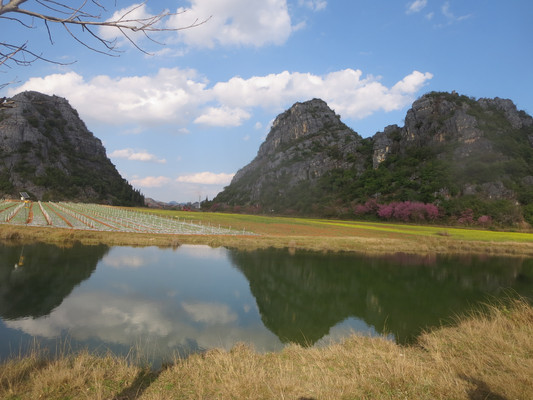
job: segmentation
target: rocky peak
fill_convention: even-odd
[[[56,96],[49,96],[38,92],[28,91],[16,95],[10,101],[11,108],[0,109],[0,195],[8,198],[17,197],[18,191],[26,191],[38,200],[73,200],[103,202],[116,204],[121,203],[142,204],[142,196],[129,185],[119,174],[115,167],[107,157],[102,142],[89,131],[75,109],[71,107],[66,99]],[[120,197],[129,199],[123,203]]]
[[[259,149],[258,156],[267,156],[279,151],[279,149],[305,137],[311,137],[318,134],[327,127],[341,124],[339,116],[334,113],[322,99],[314,99],[303,103],[297,102],[288,110],[277,116],[265,141]]]
[[[354,161],[350,154],[354,153],[361,139],[359,135],[342,123],[339,116],[322,100],[314,99],[303,103],[297,103],[276,118],[265,141],[261,146],[255,159],[249,164],[237,172],[229,186],[238,187],[240,192],[237,196],[251,203],[258,201],[266,192],[276,191],[275,196],[286,192],[288,188],[301,182],[315,181],[328,171],[335,168],[345,168],[352,167]],[[219,200],[227,195],[221,194]]]
[[[16,95],[11,99],[14,103],[15,107],[2,111],[4,117],[0,124],[3,136],[0,147],[5,151],[13,151],[23,143],[28,142],[37,145],[41,143],[60,145],[68,145],[74,152],[83,153],[91,157],[105,157],[105,150],[100,140],[93,135],[87,128],[85,124],[80,118],[77,112],[65,98],[45,95],[34,91],[26,91]]]
[[[529,127],[533,125],[533,118],[525,113],[517,110],[516,105],[509,99],[502,99],[497,97],[493,99],[483,98],[478,101],[479,105],[486,111],[491,112],[490,109],[495,109],[499,111],[503,111],[507,120],[509,121],[514,129],[519,129],[523,127]]]
[[[487,124],[493,124],[492,120],[499,119],[497,127],[493,126],[489,127],[489,131],[504,131],[508,128],[515,129],[532,126],[533,119],[525,113],[518,110],[512,101],[507,99],[483,99],[477,100],[454,93],[443,93],[431,92],[416,100],[406,114],[404,127],[393,126],[375,134],[373,164],[375,169],[391,154],[404,153],[411,146],[437,146],[444,143],[456,143],[455,156],[461,160],[475,153],[490,151],[493,147],[492,138],[487,136]]]

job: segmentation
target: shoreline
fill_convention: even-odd
[[[206,245],[212,247],[225,247],[243,250],[252,250],[268,248],[287,248],[291,250],[303,250],[325,252],[354,252],[368,254],[392,254],[396,253],[419,254],[472,254],[494,256],[533,257],[533,234],[530,241],[502,241],[459,239],[442,234],[416,236],[404,235],[389,235],[393,237],[374,235],[361,236],[363,235],[344,236],[337,232],[326,234],[312,234],[306,235],[301,232],[294,234],[279,234],[259,233],[255,235],[184,235],[93,231],[50,227],[33,227],[2,224],[0,228],[0,242],[6,244],[39,242],[64,246],[77,242],[88,245],[102,244],[112,246],[140,246],[177,247],[181,245]]]
[[[176,358],[156,371],[130,358],[110,355],[97,356],[86,351],[61,354],[57,357],[48,357],[37,350],[27,356],[12,359],[0,364],[0,397],[8,399],[71,398],[138,400],[189,398],[210,399],[272,399],[287,398],[294,399],[389,398],[444,399],[501,398],[528,399],[533,397],[533,307],[522,300],[510,300],[503,303],[485,307],[457,320],[454,326],[439,328],[421,335],[415,345],[402,346],[385,339],[354,335],[341,342],[321,348],[307,347],[290,344],[281,351],[272,353],[259,353],[245,344],[237,344],[229,351],[214,349],[184,358]]]

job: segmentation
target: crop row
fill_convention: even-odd
[[[234,230],[218,226],[198,224],[172,217],[160,216],[144,212],[96,204],[84,204],[63,202],[59,203],[51,202],[0,202],[0,223],[33,226],[44,226],[103,231],[137,232],[150,233],[182,234],[195,235],[227,235],[246,234],[246,231]]]

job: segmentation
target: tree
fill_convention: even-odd
[[[134,6],[115,18],[104,20],[100,12],[107,12],[100,0],[78,0],[77,5],[68,5],[67,1],[45,0],[0,0],[0,20],[9,21],[19,24],[26,28],[33,28],[33,21],[38,20],[43,22],[46,28],[50,42],[53,43],[52,34],[50,28],[51,24],[60,25],[76,41],[92,51],[109,55],[118,55],[117,40],[108,40],[95,30],[100,27],[109,27],[115,29],[139,50],[146,53],[134,38],[134,34],[139,32],[152,41],[157,42],[150,36],[156,32],[185,30],[204,24],[209,18],[202,20],[196,20],[192,23],[182,27],[172,28],[164,27],[161,22],[170,17],[184,12],[172,13],[166,10],[154,15],[135,17],[138,11],[145,6],[146,2]],[[60,62],[48,59],[40,51],[32,50],[27,41],[17,43],[0,41],[0,66],[28,66],[38,60],[59,64]],[[0,84],[0,89],[4,87],[10,83]],[[81,32],[74,30],[75,27],[81,28]],[[97,44],[91,45],[90,39]]]

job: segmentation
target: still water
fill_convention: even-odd
[[[374,335],[383,334],[401,344],[413,342],[421,331],[450,321],[458,314],[466,312],[480,302],[493,301],[510,293],[533,299],[533,259],[463,256],[418,256],[401,254],[377,257],[349,254],[326,254],[301,251],[273,250],[241,251],[203,246],[181,246],[175,249],[92,246],[76,245],[64,248],[41,244],[23,246],[0,246],[0,361],[14,354],[24,353],[35,339],[41,348],[71,350],[82,348],[104,352],[110,350],[118,354],[127,354],[133,348],[149,361],[171,358],[174,353],[182,355],[215,347],[230,349],[236,342],[249,342],[259,351],[274,351],[291,342],[307,345],[320,345],[341,339],[353,332]]]

